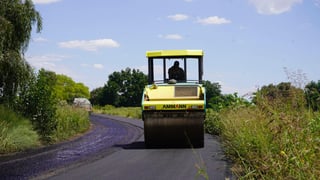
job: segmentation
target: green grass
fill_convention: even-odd
[[[96,106],[93,107],[93,112],[102,114],[106,114],[111,115],[124,117],[129,118],[141,119],[142,115],[141,114],[141,107],[121,107],[117,108],[111,105],[107,105],[102,107]]]
[[[0,105],[0,154],[10,153],[24,150],[26,149],[40,146],[40,143],[38,134],[32,128],[30,121],[18,115],[14,112],[7,108],[2,105]]]

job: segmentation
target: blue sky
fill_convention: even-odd
[[[37,69],[44,68],[71,77],[74,81],[83,83],[91,89],[104,86],[110,74],[128,67],[138,69],[147,73],[147,63],[145,55],[146,50],[173,49],[203,49],[205,53],[204,62],[204,79],[213,82],[219,82],[222,87],[223,93],[232,93],[237,92],[242,95],[256,91],[260,87],[271,83],[275,84],[303,77],[299,82],[319,81],[320,77],[319,67],[320,61],[320,0],[120,0],[32,0],[43,19],[43,29],[41,33],[33,32],[30,44],[25,56],[28,62]]]

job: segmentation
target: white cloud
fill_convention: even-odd
[[[183,0],[186,2],[192,2],[194,0]]]
[[[213,24],[217,25],[231,23],[231,21],[227,19],[216,16],[209,16],[211,17],[203,18],[204,19],[198,18],[197,22],[204,25],[209,25]]]
[[[68,67],[65,66],[58,62],[62,61],[70,57],[68,57],[68,56],[52,54],[46,54],[48,55],[32,56],[27,56],[26,58],[29,63],[34,67],[37,69],[39,69],[43,68],[47,70],[53,71],[58,74],[64,74],[72,77],[73,75],[74,77],[75,73],[71,71]]]
[[[94,64],[93,67],[97,69],[103,69],[105,67],[101,64]]]
[[[63,48],[75,48],[84,50],[89,51],[96,51],[100,48],[104,48],[102,47],[109,48],[115,48],[120,46],[119,43],[111,39],[98,39],[96,40],[87,40],[89,41],[84,40],[80,40],[68,41],[59,43],[59,46]]]
[[[249,0],[250,3],[254,5],[257,10],[259,14],[267,14],[265,15],[280,14],[289,11],[293,5],[298,3],[302,3],[303,0]]]
[[[178,34],[168,34],[166,35],[160,35],[157,37],[161,38],[173,40],[180,40],[184,38],[180,35]]]
[[[320,0],[314,0],[314,2],[315,6],[320,7]]]
[[[178,34],[177,34],[169,34],[164,37],[166,39],[179,40],[184,38],[180,35]]]
[[[59,55],[49,54],[49,55],[34,56],[30,56],[26,58],[29,63],[33,66],[39,69],[42,68],[46,69],[53,70],[56,66],[55,62],[58,62],[63,60],[69,57],[61,55]]]
[[[88,79],[88,75],[74,71],[72,67],[67,66],[65,63],[61,62],[71,57],[69,56],[54,54],[46,54],[48,55],[30,56],[30,55],[26,57],[27,61],[36,69],[38,70],[42,68],[46,69],[47,70],[55,72],[57,74],[63,74],[68,76],[75,80],[77,82],[81,82],[85,83],[86,86],[91,83],[93,82]],[[80,66],[85,67],[92,67],[92,65],[84,64],[80,64]],[[94,81],[94,83],[98,83],[98,79],[97,81]]]
[[[83,63],[79,65],[84,68],[91,68],[100,69],[104,69],[104,65],[100,64],[95,64],[91,65],[86,63]]]
[[[186,20],[190,17],[188,15],[182,14],[176,14],[174,15],[169,15],[168,18],[175,21],[181,21]]]
[[[60,1],[62,0],[33,0],[33,3],[36,4],[47,4],[54,3]]]
[[[36,37],[38,38],[34,38],[33,41],[36,42],[41,42],[39,43],[44,42],[48,42],[48,40],[42,37]]]

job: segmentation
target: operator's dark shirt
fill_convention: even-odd
[[[174,79],[178,81],[186,80],[185,79],[184,71],[183,69],[179,67],[174,66],[170,68],[169,69],[169,79]]]

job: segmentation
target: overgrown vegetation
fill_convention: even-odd
[[[309,108],[305,96],[304,91],[291,85],[290,83],[281,83],[277,85],[270,85],[262,87],[256,94],[252,106],[238,104],[238,105],[225,108],[216,113],[208,113],[207,122],[210,126],[209,132],[217,133],[222,137],[226,152],[236,163],[232,170],[240,179],[316,179],[320,174],[320,138],[320,113]]]

